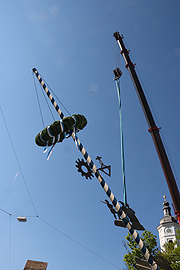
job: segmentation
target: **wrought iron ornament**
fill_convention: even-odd
[[[86,162],[82,159],[80,160],[79,158],[78,161],[75,162],[78,164],[74,165],[78,168],[78,172],[80,172],[83,178],[84,175],[86,178],[86,179],[90,178],[88,179],[92,180],[91,177],[94,177],[93,172],[87,162]],[[86,166],[87,172],[84,171],[82,167],[84,166],[85,168]]]
[[[97,155],[96,160],[98,160],[101,166],[101,167],[97,169],[97,171],[101,171],[110,177],[111,177],[111,165],[108,165],[108,166],[104,164],[102,160],[101,161],[102,157],[98,156]],[[106,168],[108,171],[107,173],[105,170]]]
[[[78,168],[78,172],[80,172],[83,178],[84,175],[86,178],[86,179],[90,178],[88,179],[92,180],[91,177],[94,177],[93,172],[87,162],[86,162],[82,159],[78,159],[75,166]],[[101,167],[97,169],[97,171],[101,171],[110,177],[111,177],[111,165],[106,166],[102,161],[102,157],[98,156],[97,155],[96,160],[98,160],[101,166]],[[86,172],[83,168],[83,165],[86,169]],[[104,170],[106,169],[107,171]]]
[[[129,205],[125,206],[123,202],[119,201],[122,205],[121,208],[126,214],[129,218],[131,223],[132,228],[137,230],[141,230],[144,231],[145,229],[138,219],[135,214],[135,212],[131,207],[130,209]],[[106,204],[110,211],[113,215],[115,219],[114,224],[117,226],[122,227],[126,227],[122,220],[123,219],[117,218],[116,214],[117,215],[118,215],[117,211],[114,209],[113,205],[109,203],[109,201],[105,199],[104,201],[100,201],[105,204]]]

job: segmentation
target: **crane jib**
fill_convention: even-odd
[[[131,61],[130,57],[129,56],[129,52],[126,48],[123,41],[123,36],[120,35],[118,31],[113,34],[121,50],[121,53],[124,59],[126,64],[126,68],[127,68],[129,72],[133,83],[141,104],[143,110],[149,127],[149,131],[151,134],[157,153],[164,173],[168,187],[170,192],[175,209],[175,213],[177,216],[180,225],[180,195],[179,191],[170,163],[159,132],[159,128],[157,128],[152,114],[140,82],[138,78],[137,74],[135,70],[135,66]]]

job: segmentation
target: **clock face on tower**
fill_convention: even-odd
[[[172,232],[172,228],[170,227],[165,227],[164,232],[166,234],[171,234]]]

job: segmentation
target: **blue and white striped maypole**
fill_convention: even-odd
[[[87,162],[90,167],[98,180],[100,184],[116,209],[118,215],[122,220],[128,230],[133,237],[139,248],[150,265],[153,270],[160,270],[157,264],[153,259],[148,250],[145,246],[138,233],[132,228],[128,218],[125,213],[121,208],[119,203],[101,175],[97,169],[94,163],[87,152],[75,133],[76,132],[72,132],[72,137],[75,142],[77,142],[78,148]],[[51,102],[55,108],[62,120],[64,118],[64,114],[62,112],[54,99],[46,86],[37,70],[33,67],[33,72],[34,72],[39,81],[49,98]]]
[[[65,117],[61,110],[60,109],[58,105],[51,94],[46,85],[43,81],[41,77],[36,68],[33,68],[32,70],[36,76],[43,88],[50,100],[53,105],[58,113],[61,119],[63,119]]]

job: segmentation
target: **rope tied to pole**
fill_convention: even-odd
[[[125,165],[124,148],[123,132],[122,117],[122,111],[121,102],[120,87],[120,83],[119,78],[117,81],[116,79],[117,94],[118,92],[119,107],[120,123],[120,128],[121,144],[121,153],[122,165],[122,169],[123,185],[123,193],[124,201],[124,205],[127,206],[127,199],[126,184],[125,169]]]
[[[120,84],[120,78],[122,75],[122,73],[120,69],[118,68],[116,68],[113,72],[115,76],[116,85],[118,98],[119,106],[120,125],[120,129],[121,147],[121,161],[122,169],[123,187],[123,193],[124,205],[127,206],[127,199],[126,184],[125,169],[125,165],[124,148],[123,132],[122,115],[122,108],[121,101]]]

